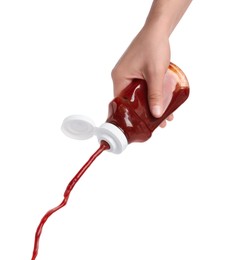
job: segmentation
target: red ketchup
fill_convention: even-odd
[[[157,127],[187,99],[189,95],[189,85],[185,75],[177,66],[171,63],[169,67],[170,72],[174,73],[174,77],[176,78],[176,84],[171,101],[166,110],[160,118],[153,117],[149,109],[147,94],[147,83],[143,80],[137,79],[132,81],[130,85],[125,88],[118,97],[114,98],[110,103],[108,117],[104,124],[97,128],[91,120],[85,117],[74,115],[65,119],[62,126],[62,131],[68,136],[77,139],[87,139],[95,134],[100,142],[100,146],[97,151],[93,154],[85,165],[78,172],[68,185],[64,193],[64,199],[58,206],[50,210],[44,215],[39,224],[36,231],[32,260],[35,260],[38,254],[39,242],[43,227],[48,218],[55,212],[66,205],[70,194],[75,185],[87,169],[92,163],[103,151],[108,150],[116,154],[121,153],[131,142],[143,142],[149,139],[156,127]]]
[[[161,117],[159,118],[154,117],[151,113],[149,107],[147,91],[147,84],[145,80],[140,79],[136,79],[120,93],[120,95],[112,100],[109,105],[108,117],[105,124],[104,124],[96,131],[99,141],[104,140],[109,143],[112,152],[116,153],[120,153],[125,149],[127,145],[133,142],[143,142],[147,140],[151,137],[153,131],[189,97],[189,83],[183,71],[171,62],[168,69],[172,72],[177,82],[173,94],[172,98],[167,108]]]

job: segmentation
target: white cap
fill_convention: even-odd
[[[97,136],[99,143],[103,140],[109,144],[110,148],[108,151],[117,154],[121,153],[128,145],[128,141],[122,130],[121,130],[116,126],[110,123],[105,123],[99,127],[95,127],[94,122],[90,119],[84,116],[80,115],[73,115],[64,119],[61,128],[62,132],[67,136],[74,139],[85,140],[95,135]]]
[[[83,140],[89,139],[91,137],[95,134],[95,125],[93,121],[91,119],[81,115],[71,115],[64,119],[64,120],[61,127],[62,132],[67,136],[74,139]]]
[[[128,143],[128,141],[122,130],[121,130],[116,126],[110,123],[105,123],[96,129],[96,135],[99,141],[99,142],[103,140],[107,142],[110,146],[110,150],[109,151],[114,153],[117,154],[121,153],[127,147]]]

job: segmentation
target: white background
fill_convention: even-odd
[[[157,129],[150,140],[142,144],[132,144],[120,156],[104,152],[92,165],[75,188],[66,207],[52,216],[44,227],[37,260],[121,259],[190,260],[214,260],[247,259],[247,180],[246,149],[247,145],[246,102],[246,27],[247,23],[245,1],[206,0],[193,2],[175,30],[171,37],[172,61],[181,67],[188,77],[191,88],[191,95],[184,105],[174,113],[175,119],[164,129]],[[0,210],[0,260],[31,260],[35,230],[44,213],[61,202],[67,184],[98,146],[96,138],[84,142],[70,139],[64,136],[60,130],[63,118],[71,114],[84,114],[93,118],[97,125],[105,121],[109,104],[113,95],[111,70],[130,42],[142,27],[151,4],[152,0],[58,1],[24,1],[2,0],[0,4]]]

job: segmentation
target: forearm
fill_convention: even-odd
[[[157,25],[157,29],[158,27],[160,31],[162,31],[168,38],[180,20],[192,1],[193,0],[154,0],[146,21],[145,26],[150,26]]]

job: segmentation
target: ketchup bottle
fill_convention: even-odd
[[[96,152],[92,155],[88,161],[79,171],[69,183],[65,191],[63,201],[56,207],[48,211],[41,220],[36,231],[32,260],[35,260],[38,253],[39,242],[41,233],[44,225],[47,220],[52,214],[66,205],[70,194],[75,185],[94,160],[105,150],[107,150],[117,154],[121,153],[127,146],[129,144],[133,142],[143,142],[147,140],[151,137],[152,133],[160,124],[164,120],[180,106],[189,96],[189,85],[185,75],[177,66],[171,63],[168,69],[174,74],[174,78],[176,78],[176,85],[170,102],[166,110],[160,118],[153,117],[149,109],[147,93],[148,90],[146,81],[138,79],[133,80],[130,85],[123,90],[118,97],[115,98],[110,102],[109,107],[108,117],[105,123],[99,127],[95,127],[94,123],[88,118],[78,115],[73,115],[68,117],[63,121],[62,130],[67,136],[77,139],[87,139],[94,135],[96,135],[100,143],[100,146]]]
[[[142,79],[136,79],[132,81],[130,85],[125,88],[119,95],[111,101],[109,105],[108,116],[106,122],[99,127],[95,127],[94,123],[89,119],[83,116],[75,115],[70,116],[65,119],[62,126],[62,131],[69,137],[77,139],[87,139],[95,134],[99,141],[106,141],[110,147],[109,151],[117,154],[122,152],[126,148],[128,144],[135,142],[144,142],[150,138],[154,130],[188,98],[189,94],[189,84],[185,75],[181,69],[171,62],[168,69],[173,73],[176,80],[176,84],[171,101],[162,116],[159,118],[154,117],[150,112],[147,93],[148,90],[146,81]]]

